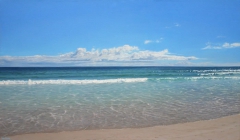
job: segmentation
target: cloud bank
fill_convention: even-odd
[[[106,49],[98,50],[92,49],[91,51],[87,51],[86,48],[78,48],[75,52],[71,52],[55,56],[38,55],[30,56],[0,56],[0,66],[9,66],[24,65],[29,66],[49,64],[50,65],[71,65],[75,66],[78,65],[95,65],[102,64],[107,65],[111,63],[120,64],[125,63],[137,65],[137,64],[141,65],[141,63],[146,62],[152,62],[156,63],[156,61],[164,60],[179,61],[185,61],[199,59],[193,56],[188,56],[174,55],[170,53],[167,49],[160,51],[141,50],[136,46],[125,45],[123,46]]]
[[[202,50],[211,49],[228,49],[233,48],[240,47],[240,43],[239,42],[233,43],[229,44],[231,43],[227,43],[227,42],[221,45],[213,45],[209,42],[205,45],[208,45],[206,47],[202,48]]]

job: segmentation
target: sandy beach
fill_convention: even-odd
[[[89,130],[75,131],[66,132],[50,133],[46,133],[26,134],[22,135],[10,136],[11,140],[240,140],[240,114],[237,115],[234,115],[216,119],[193,122],[187,123],[164,126],[159,126],[143,128],[137,128],[115,129]]]

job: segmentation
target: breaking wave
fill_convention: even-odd
[[[222,77],[214,76],[198,76],[194,77],[171,77],[153,78],[121,78],[115,79],[91,80],[30,80],[32,79],[26,80],[6,80],[0,81],[0,85],[28,85],[47,84],[65,84],[63,85],[70,84],[75,85],[80,84],[78,85],[89,84],[96,84],[115,83],[128,83],[141,82],[145,82],[149,80],[152,81],[161,81],[182,80],[192,80],[192,81],[208,79],[210,80],[227,79],[239,80],[240,78],[240,77],[234,76],[226,76]]]
[[[0,85],[8,85],[19,84],[17,85],[24,84],[34,85],[37,84],[96,84],[113,83],[123,83],[140,82],[144,82],[148,80],[148,78],[128,78],[122,79],[118,78],[120,79],[112,79],[96,80],[34,80],[28,79],[30,80],[8,80],[0,81]]]

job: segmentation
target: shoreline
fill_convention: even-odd
[[[68,131],[48,133],[35,133],[16,135],[7,137],[13,140],[55,140],[113,140],[170,140],[200,140],[204,139],[209,140],[227,140],[225,139],[234,140],[240,140],[240,114],[236,114],[238,115],[233,115],[209,120],[205,120],[193,122],[182,123],[178,124],[157,126],[140,128],[134,128],[112,129],[85,130],[75,131]]]

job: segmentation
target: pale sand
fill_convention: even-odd
[[[137,128],[115,129],[93,130],[72,131],[68,132],[50,133],[45,133],[27,134],[14,136],[10,136],[11,140],[240,140],[240,114],[221,118],[218,119],[202,121],[179,124],[164,126],[160,126],[144,128]]]

